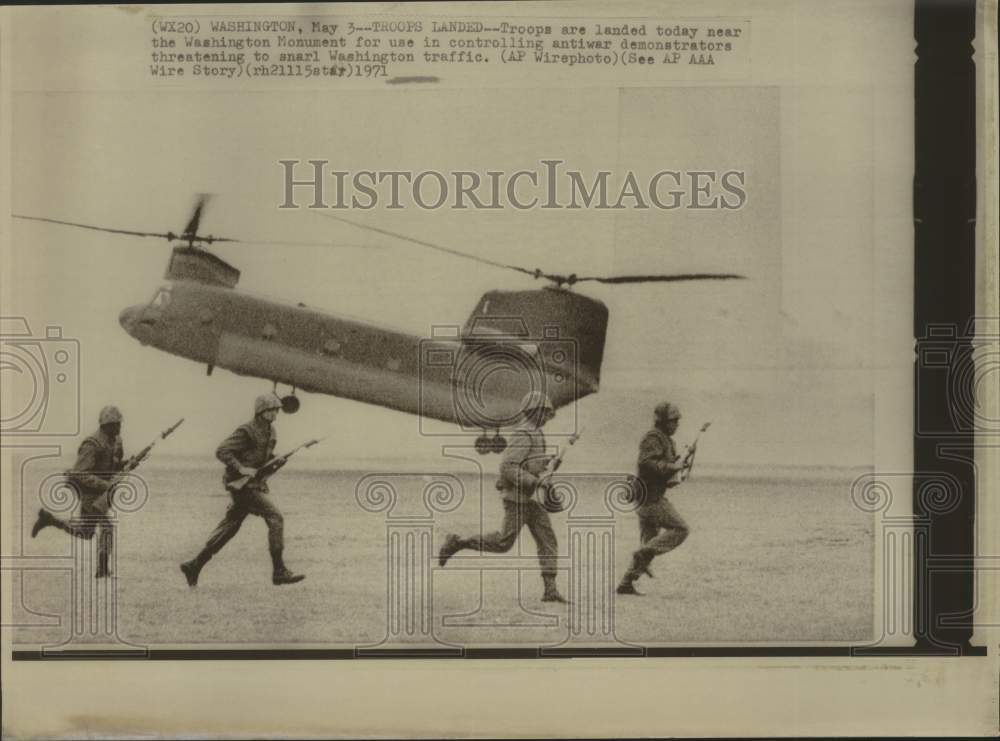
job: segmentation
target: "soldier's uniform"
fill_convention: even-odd
[[[98,534],[98,560],[96,577],[110,576],[109,562],[114,543],[114,525],[109,515],[111,507],[110,486],[116,476],[123,468],[123,446],[119,434],[111,434],[109,425],[121,424],[122,416],[116,407],[108,406],[100,411],[100,429],[83,440],[78,449],[76,462],[66,474],[66,478],[76,491],[79,498],[79,507],[68,522],[43,509],[39,511],[38,518],[32,530],[32,538],[45,527],[53,526],[76,537],[89,540]]]
[[[276,434],[272,424],[259,414],[267,409],[281,408],[276,396],[272,402],[263,396],[257,400],[254,420],[239,427],[217,447],[216,458],[225,465],[222,481],[233,498],[223,518],[210,535],[206,544],[199,554],[181,567],[193,587],[196,583],[201,569],[238,532],[246,517],[251,514],[263,517],[268,529],[268,542],[273,568],[273,580],[275,584],[299,581],[305,577],[291,574],[283,562],[283,516],[268,496],[269,489],[266,481],[251,482],[238,491],[230,488],[230,484],[241,477],[240,466],[258,469],[273,457],[276,444]]]
[[[454,553],[464,549],[495,553],[508,552],[513,546],[523,526],[527,526],[536,544],[544,587],[543,601],[564,601],[555,584],[556,572],[557,542],[549,514],[533,496],[550,459],[542,430],[526,420],[513,431],[509,444],[502,457],[498,487],[502,493],[504,516],[500,529],[491,533],[463,538],[451,534],[442,547],[439,562],[443,566]],[[546,408],[551,412],[551,404],[545,399]]]
[[[633,484],[633,495],[639,504],[637,511],[640,533],[640,548],[634,552],[631,564],[619,587],[619,593],[634,593],[633,582],[643,573],[650,574],[649,565],[656,556],[669,552],[683,543],[690,531],[688,525],[665,496],[666,490],[676,485],[683,467],[672,438],[661,429],[656,426],[644,435],[640,443],[637,465],[637,476]],[[657,417],[669,415],[671,419],[679,419],[679,413],[674,405],[662,404],[657,409]]]

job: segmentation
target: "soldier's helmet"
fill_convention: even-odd
[[[254,405],[254,414],[256,416],[270,409],[281,409],[281,403],[278,397],[273,393],[260,394],[255,400]]]
[[[537,409],[545,409],[550,412],[554,412],[554,407],[548,396],[540,390],[532,390],[523,397],[521,404],[521,409],[525,414]]]
[[[109,405],[102,408],[99,414],[99,425],[102,426],[115,423],[121,424],[123,420],[123,415],[117,407],[112,405]]]
[[[679,408],[674,404],[670,402],[662,402],[655,407],[654,414],[657,420],[675,420],[680,419],[681,416]]]

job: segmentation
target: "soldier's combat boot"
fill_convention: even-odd
[[[542,599],[543,602],[555,602],[568,604],[568,600],[560,593],[556,585],[554,576],[548,575],[543,575],[544,585],[544,591]]]
[[[454,534],[449,534],[439,552],[439,566],[444,567],[449,559],[457,552],[462,549],[462,542],[460,537]]]
[[[642,596],[642,593],[636,590],[634,584],[641,574],[645,573],[652,576],[648,569],[649,564],[653,556],[652,552],[643,548],[639,548],[633,555],[632,563],[630,567],[623,576],[622,580],[616,589],[616,594]]]
[[[196,558],[190,561],[180,564],[180,569],[183,573],[186,579],[188,586],[193,588],[197,587],[199,577],[203,562]]]
[[[275,585],[291,584],[299,582],[305,579],[305,574],[295,574],[286,567],[283,560],[282,551],[279,549],[271,549],[271,555],[273,567],[272,583]]]
[[[37,518],[31,530],[31,537],[35,538],[42,529],[49,526],[55,526],[57,522],[55,517],[45,509],[40,509],[38,513]]]
[[[616,593],[620,595],[626,595],[643,596],[643,594],[635,589],[634,582],[626,575],[616,589]]]
[[[299,582],[305,579],[305,574],[296,574],[285,568],[284,568],[279,571],[274,571],[272,578],[272,583],[275,585],[291,584]]]

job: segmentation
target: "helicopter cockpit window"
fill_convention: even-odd
[[[171,301],[171,287],[161,287],[154,296],[150,304],[151,307],[157,308],[162,310],[167,308]]]

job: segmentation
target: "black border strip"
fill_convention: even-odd
[[[973,459],[975,421],[958,415],[956,404],[972,398],[974,374],[960,372],[971,364],[975,306],[976,150],[976,81],[972,42],[975,36],[976,0],[915,0],[915,170],[913,200],[915,239],[914,331],[916,340],[913,516],[929,525],[926,538],[914,538],[914,624],[918,641],[911,647],[766,646],[561,649],[518,648],[418,649],[210,649],[16,650],[11,653],[14,661],[55,660],[151,660],[184,661],[210,660],[491,659],[634,657],[938,657],[987,656],[986,647],[970,646],[974,623],[955,618],[974,615],[974,547],[976,484]],[[959,482],[958,502],[946,509],[925,496],[920,481],[945,473]],[[923,347],[940,349],[943,339],[952,360],[946,372],[920,362]],[[962,568],[934,569],[934,559],[969,565]]]
[[[976,479],[974,469],[975,419],[961,411],[974,396],[972,344],[976,298],[976,79],[972,45],[975,35],[975,0],[916,0],[914,37],[917,41],[915,71],[915,168],[913,206],[915,245],[915,296],[914,331],[917,344],[915,371],[913,515],[930,526],[926,539],[914,538],[914,623],[918,647],[967,649],[973,632]],[[951,476],[957,483],[956,500],[947,505],[933,499],[928,482]],[[946,350],[951,362],[943,369],[925,362],[924,349]],[[968,559],[968,568],[952,570],[933,569],[933,559]],[[955,621],[954,616],[970,616],[966,621]]]

